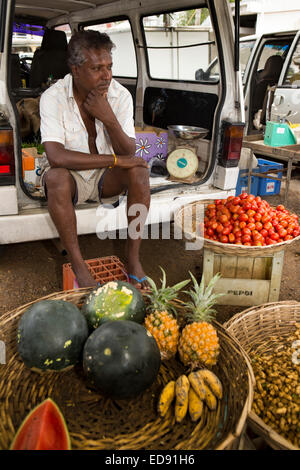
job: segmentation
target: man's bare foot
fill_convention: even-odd
[[[97,285],[97,283],[90,273],[86,264],[85,263],[76,268],[73,267],[74,273],[75,274],[78,285],[80,288],[87,287],[93,287]]]
[[[146,275],[140,262],[139,261],[135,263],[131,262],[128,262],[127,265],[128,271],[128,275],[134,276],[138,279],[142,279],[146,277]],[[129,277],[129,282],[136,287],[140,288],[148,288],[149,286],[147,279],[142,280],[144,281],[139,282],[135,279]]]

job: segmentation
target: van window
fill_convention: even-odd
[[[300,40],[298,40],[298,42],[296,46],[290,61],[285,78],[284,79],[283,85],[289,86],[295,86],[300,87]]]
[[[112,51],[113,55],[113,75],[120,77],[128,77],[137,78],[137,68],[135,51],[132,33],[130,24],[128,20],[122,20],[113,22],[97,24],[91,24],[84,26],[84,29],[90,29],[102,32],[107,33],[115,45],[117,47]]]
[[[213,34],[209,25],[206,26],[210,11],[206,8],[199,8],[197,9],[180,11],[144,17],[143,24],[147,48],[149,71],[151,77],[157,79],[180,80],[196,81],[200,75],[196,75],[196,71],[207,69],[212,60],[216,55],[216,51]],[[214,77],[218,82],[219,74],[219,65],[216,61],[213,72]]]
[[[260,70],[264,69],[266,63],[268,58],[275,55],[279,55],[280,56],[284,59],[286,56],[291,44],[291,40],[281,40],[275,41],[277,40],[273,41],[268,41],[264,44],[259,60],[257,68],[257,71]]]
[[[246,41],[244,42],[240,41],[240,70],[243,78],[243,76],[247,65],[254,46],[255,44],[255,40],[251,40],[253,41]]]

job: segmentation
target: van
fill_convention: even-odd
[[[241,149],[244,124],[242,88],[235,45],[236,33],[229,2],[225,0],[196,0],[146,0],[96,0],[88,1],[48,0],[46,5],[39,0],[2,0],[0,41],[0,244],[5,244],[58,238],[57,231],[48,213],[47,204],[37,177],[42,170],[45,158],[39,139],[37,102],[42,93],[53,81],[66,75],[65,43],[74,31],[82,29],[96,29],[107,32],[115,43],[113,76],[132,93],[136,132],[155,132],[158,137],[163,130],[170,137],[170,126],[182,125],[204,129],[204,134],[197,141],[198,170],[192,182],[181,179],[179,170],[177,177],[151,173],[151,205],[146,225],[172,220],[175,210],[186,203],[198,200],[222,198],[235,194],[236,172]],[[86,203],[76,207],[78,234],[97,233],[99,237],[111,231],[127,228],[125,200],[115,209],[101,211],[96,203]],[[14,45],[14,33],[21,30],[25,34],[42,38],[41,45],[35,50],[30,68],[26,74],[20,67],[22,59]],[[215,53],[218,58],[219,70],[218,79],[212,82],[205,79],[195,80],[195,72],[199,67],[206,69]],[[44,39],[49,32],[56,37],[64,37],[61,49],[59,40],[54,40],[54,47],[46,61],[39,61]],[[35,119],[28,131],[23,121],[28,102],[33,106],[30,119]],[[212,29],[208,32],[201,24],[201,15],[211,18]],[[137,151],[141,148],[140,135],[137,139]],[[218,168],[222,168],[222,179],[218,177]]]

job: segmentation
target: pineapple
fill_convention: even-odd
[[[179,356],[184,365],[188,365],[193,369],[205,366],[210,367],[216,364],[219,353],[219,342],[216,330],[210,322],[214,319],[215,310],[212,307],[218,297],[224,294],[212,294],[213,287],[221,275],[215,275],[209,283],[206,289],[204,287],[204,279],[203,275],[200,286],[194,276],[190,273],[194,285],[192,290],[185,292],[191,296],[192,301],[184,303],[187,310],[186,318],[189,322],[182,331],[178,347]]]
[[[171,287],[166,287],[166,275],[164,270],[161,267],[163,277],[161,281],[161,286],[159,289],[150,277],[147,278],[150,286],[150,290],[144,294],[151,300],[147,308],[147,314],[145,320],[145,326],[149,332],[153,335],[159,347],[162,360],[167,360],[174,356],[177,352],[179,336],[179,326],[176,317],[176,308],[169,302],[175,298],[179,290],[186,286],[190,280],[190,279],[181,282]]]

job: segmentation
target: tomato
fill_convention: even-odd
[[[215,202],[216,205],[218,205],[222,203],[222,199],[216,199]]]
[[[256,202],[261,202],[262,200],[260,196],[256,196],[255,199]]]
[[[241,200],[245,199],[249,196],[248,195],[246,192],[242,192],[244,193],[241,193],[239,197],[240,197]]]
[[[274,240],[279,240],[279,238],[280,238],[278,233],[274,232],[269,234],[271,239]]]
[[[232,233],[231,232],[228,236],[228,239],[230,243],[234,243],[235,241],[235,235]]]
[[[242,237],[242,233],[241,230],[237,229],[236,231],[234,228],[232,233],[234,234],[235,238],[240,238]]]
[[[267,213],[266,213],[262,216],[261,221],[263,224],[264,224],[270,221],[271,219],[270,215]]]
[[[263,227],[265,228],[263,229],[269,230],[273,227],[271,222],[269,221],[265,223],[264,223]]]
[[[256,246],[263,246],[263,242],[259,241],[254,241],[253,245]]]
[[[248,194],[247,201],[251,202],[255,200],[255,196],[251,194],[249,196]]]
[[[225,227],[222,231],[222,235],[227,235],[232,232],[231,231],[231,230],[229,226],[227,227]]]
[[[242,229],[242,234],[245,235],[251,235],[251,231],[248,227],[244,227],[246,228]]]
[[[268,231],[267,230],[263,228],[260,232],[263,237],[266,238],[268,235]]]
[[[237,213],[233,213],[232,216],[232,220],[237,220],[239,218],[239,214]]]
[[[219,216],[218,219],[223,225],[225,223],[228,222],[228,216],[225,214],[223,214]]]
[[[287,231],[283,228],[281,229],[279,229],[278,232],[280,238],[284,238],[287,234]]]
[[[228,243],[228,237],[226,235],[222,235],[220,238],[220,241],[223,243]]]
[[[207,207],[208,210],[215,209],[216,209],[216,205],[214,204],[208,204]]]
[[[254,216],[255,221],[258,222],[261,220],[262,216],[263,215],[258,212],[256,212],[256,214]]]
[[[256,230],[261,231],[263,228],[263,224],[260,222],[256,222],[255,225]]]
[[[292,240],[293,238],[294,237],[290,235],[286,235],[284,238],[284,241]]]
[[[293,232],[293,236],[296,237],[300,234],[300,233],[299,229],[295,229]]]
[[[252,246],[252,243],[250,242],[246,242],[242,244],[245,246]]]
[[[244,210],[247,211],[251,209],[251,203],[246,201],[243,205]]]
[[[254,217],[256,212],[254,210],[250,209],[246,211],[248,212],[247,213],[248,217]]]
[[[239,205],[241,200],[240,197],[236,196],[232,201],[233,204],[235,205]]]
[[[247,228],[251,231],[255,230],[256,226],[256,224],[254,223],[248,223],[247,226]]]
[[[281,222],[281,226],[284,228],[287,228],[289,224],[288,223],[287,219],[283,219]]]
[[[229,202],[233,200],[234,198],[235,200],[235,196],[228,196],[227,198],[227,202]]]
[[[241,229],[245,228],[247,224],[246,221],[242,221],[238,223],[240,224],[239,225]]]
[[[214,231],[210,228],[208,228],[206,232],[209,236],[210,236],[214,235]]]
[[[216,230],[219,234],[220,233],[222,232],[224,227],[223,226],[222,224],[218,223],[217,228],[216,226]]]
[[[251,235],[245,234],[244,236],[243,234],[241,241],[242,239],[242,243],[244,243],[244,244],[251,241]]]
[[[239,217],[239,220],[242,221],[247,221],[248,219],[248,215],[244,213],[243,215],[242,213]]]
[[[285,210],[285,206],[283,205],[279,205],[275,208],[279,211],[284,211]]]

